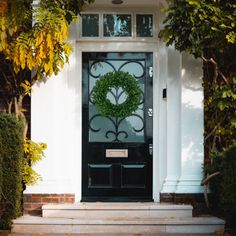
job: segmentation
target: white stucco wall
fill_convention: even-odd
[[[49,146],[45,152],[46,156],[35,168],[42,176],[42,180],[37,186],[27,187],[25,193],[75,193],[77,202],[81,199],[81,168],[82,154],[81,150],[82,142],[82,83],[81,72],[83,51],[114,51],[153,52],[154,58],[154,68],[153,87],[154,91],[153,104],[153,122],[154,128],[153,145],[154,149],[153,158],[153,197],[155,201],[159,201],[159,193],[198,193],[202,191],[200,184],[203,160],[203,95],[201,83],[202,70],[201,62],[195,60],[188,55],[179,53],[172,48],[168,48],[158,39],[147,42],[143,40],[130,42],[120,41],[106,41],[102,40],[86,41],[76,41],[78,34],[75,26],[72,27],[71,41],[74,45],[75,50],[70,59],[70,63],[58,75],[51,78],[45,83],[36,84],[32,92],[31,131],[32,140],[45,142]],[[163,100],[162,93],[163,88],[167,88],[167,98]]]
[[[45,152],[46,157],[34,168],[42,175],[42,180],[38,185],[31,187],[27,187],[26,193],[75,193],[77,188],[80,186],[79,179],[80,175],[76,176],[77,170],[80,164],[77,160],[80,151],[78,149],[80,140],[79,133],[80,116],[75,116],[76,112],[80,114],[79,108],[80,104],[79,87],[77,83],[76,67],[75,62],[74,55],[72,55],[70,64],[65,67],[58,76],[54,76],[44,83],[39,83],[34,86],[32,94],[31,107],[31,121],[32,127],[31,136],[32,140],[47,143],[47,148]]]

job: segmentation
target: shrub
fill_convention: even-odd
[[[0,209],[1,215],[0,224],[0,228],[5,229],[9,229],[12,223],[12,219],[13,219],[19,216],[21,212],[21,205],[22,183],[22,176],[21,171],[22,167],[23,147],[23,125],[15,116],[3,113],[0,113],[0,156],[2,161],[0,169],[2,169],[2,197],[0,201]]]
[[[26,185],[32,185],[36,184],[40,179],[41,181],[41,176],[31,167],[33,166],[37,163],[44,157],[45,157],[44,152],[47,146],[45,143],[37,143],[31,140],[27,139],[25,140],[24,141],[23,147],[24,149],[24,155],[22,168],[22,172],[23,176],[22,175],[23,181],[23,183]]]
[[[2,195],[2,182],[3,178],[2,173],[2,157],[1,152],[2,148],[1,137],[0,135],[0,201],[1,203]],[[1,206],[0,208],[0,220],[1,218]]]
[[[225,217],[227,221],[231,226],[235,226],[236,220],[236,143],[234,145],[220,153],[213,154],[212,161],[212,165],[207,167],[207,172],[211,174],[218,171],[221,174],[213,178],[210,182],[210,188],[214,199],[212,207]]]

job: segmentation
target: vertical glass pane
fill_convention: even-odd
[[[117,14],[104,14],[103,17],[103,23],[104,33],[103,33],[105,37],[130,37],[131,35],[131,15]]]
[[[83,15],[82,16],[82,37],[98,37],[99,35],[99,15],[97,14],[85,14]]]
[[[133,114],[128,117],[124,118],[114,117],[105,117],[98,112],[95,105],[91,100],[93,89],[97,80],[103,75],[109,72],[116,70],[122,69],[122,71],[128,72],[136,78],[137,82],[140,87],[142,91],[144,97],[145,86],[145,60],[129,60],[103,60],[101,61],[90,61],[89,82],[89,92],[90,96],[89,105],[89,142],[137,142],[141,143],[145,141],[144,122],[144,98],[142,100],[137,110]],[[122,90],[121,88],[113,88],[111,92],[107,94],[107,98],[113,103],[122,103],[126,100],[127,96]]]
[[[137,37],[153,37],[153,16],[151,15],[136,15],[137,31]]]

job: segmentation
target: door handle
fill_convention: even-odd
[[[153,155],[153,144],[149,144],[149,155]]]

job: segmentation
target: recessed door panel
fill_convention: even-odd
[[[109,165],[103,164],[88,164],[88,169],[89,167],[88,174],[88,179],[89,177],[88,186],[90,188],[111,188],[112,186],[112,166],[110,163]]]
[[[146,165],[145,163],[143,164],[130,164],[122,165],[122,187],[125,188],[141,188],[145,189],[146,187],[146,174],[147,176],[146,169]]]

